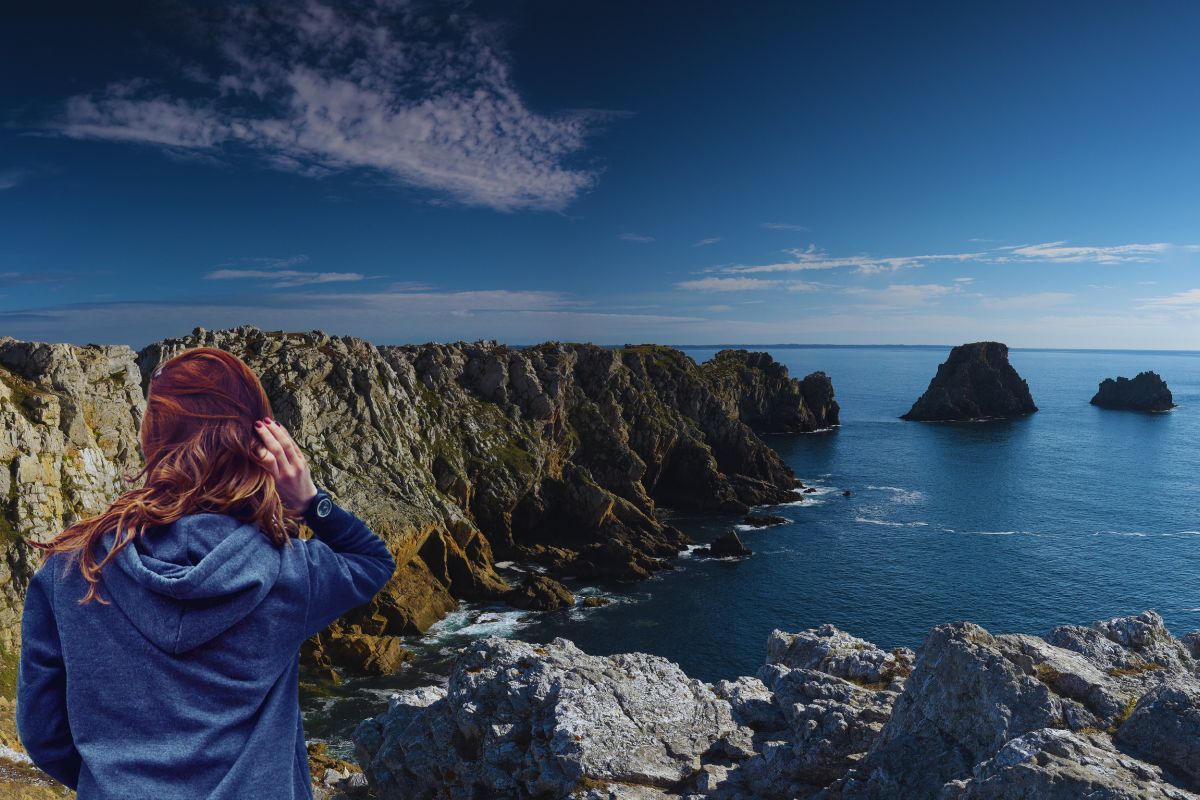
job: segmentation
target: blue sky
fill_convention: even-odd
[[[6,12],[0,43],[0,95],[0,333],[27,339],[143,345],[156,338],[239,324],[362,336],[380,343],[466,340],[709,343],[955,343],[987,338],[1022,346],[1200,349],[1200,49],[1194,46],[1200,7],[1190,3],[636,3],[630,2],[322,3],[281,5],[142,3],[98,11]]]

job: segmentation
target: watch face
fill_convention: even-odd
[[[316,507],[316,512],[317,516],[322,518],[326,517],[331,513],[332,507],[332,503],[328,497],[321,498]]]

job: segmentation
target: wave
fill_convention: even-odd
[[[504,608],[479,608],[460,604],[459,609],[450,613],[430,627],[420,640],[422,644],[438,646],[459,639],[473,639],[495,636],[503,638],[513,638],[516,632],[529,624],[529,612]]]
[[[757,531],[788,524],[794,521],[785,517],[783,522],[773,522],[765,525],[736,524],[733,526],[736,531],[745,532]]]
[[[927,522],[921,521],[903,522],[874,519],[858,516],[853,519],[858,523],[892,527],[924,527],[930,524]]]
[[[925,493],[918,490],[911,490],[893,486],[885,486],[869,485],[865,488],[869,490],[892,492],[894,496],[893,498],[894,502],[908,505],[920,503],[926,499]]]

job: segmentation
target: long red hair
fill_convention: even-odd
[[[273,415],[269,400],[256,374],[237,356],[217,348],[199,347],[185,350],[157,367],[151,377],[140,435],[145,464],[137,473],[122,475],[127,484],[146,478],[144,486],[125,491],[101,514],[73,524],[49,542],[25,541],[42,552],[43,561],[55,552],[68,552],[71,563],[76,560],[90,588],[80,604],[94,600],[108,604],[98,593],[101,570],[117,553],[149,528],[168,524],[187,514],[202,512],[226,513],[245,522],[253,522],[278,547],[299,535],[299,519],[286,511],[273,480],[257,452],[261,442],[253,427],[256,420]],[[113,546],[103,560],[97,561],[93,546],[107,531],[117,531]]]

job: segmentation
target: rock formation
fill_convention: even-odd
[[[1173,638],[1153,611],[1138,615],[1055,629],[1045,639],[1026,635],[996,635],[965,621],[935,627],[916,654],[904,648],[886,651],[828,625],[796,634],[772,633],[766,662],[754,676],[708,684],[690,678],[666,659],[637,653],[602,657],[586,655],[564,638],[542,645],[497,639],[480,640],[459,652],[448,684],[393,694],[386,712],[361,723],[354,733],[356,756],[382,800],[479,797],[588,799],[735,798],[846,800],[888,799],[995,800],[1080,798],[1200,800],[1200,663],[1192,646],[1200,637]]]
[[[976,420],[1019,416],[1037,411],[1026,383],[1009,363],[1007,346],[997,342],[978,342],[954,347],[947,360],[941,364],[926,391],[901,418],[906,420],[931,421]]]
[[[386,346],[318,331],[285,333],[245,326],[159,341],[136,353],[127,347],[31,343],[0,336],[0,696],[13,693],[21,598],[38,559],[21,538],[49,539],[71,523],[100,511],[125,488],[119,475],[142,467],[138,436],[149,375],[158,364],[188,347],[215,346],[236,353],[260,376],[277,417],[307,452],[316,480],[386,539],[399,567],[395,577],[374,600],[304,645],[306,665],[385,673],[407,657],[396,636],[422,632],[462,600],[510,600],[526,608],[562,605],[570,594],[549,576],[512,588],[493,569],[493,558],[540,562],[553,573],[637,579],[666,567],[688,538],[654,513],[660,504],[695,512],[745,513],[754,505],[791,500],[800,482],[741,416],[744,407],[754,425],[767,418],[790,418],[796,431],[827,424],[832,395],[785,376],[787,371],[762,354],[723,356],[720,369],[698,364],[678,350],[649,344],[614,349],[554,342],[518,350],[491,342]]]
[[[735,531],[728,531],[714,539],[710,545],[696,549],[695,554],[708,556],[716,558],[739,557],[751,555],[752,551],[745,546],[741,539]]]
[[[814,372],[799,382],[789,377],[787,368],[774,360],[768,353],[748,351],[744,349],[724,349],[700,366],[728,405],[728,412],[760,432],[807,432],[839,426],[839,406],[834,397],[832,382],[824,372]]]
[[[1098,391],[1089,403],[1103,408],[1155,412],[1166,411],[1175,407],[1172,394],[1164,380],[1156,373],[1152,371],[1140,372],[1133,380],[1122,377],[1108,378],[1100,383]]]

